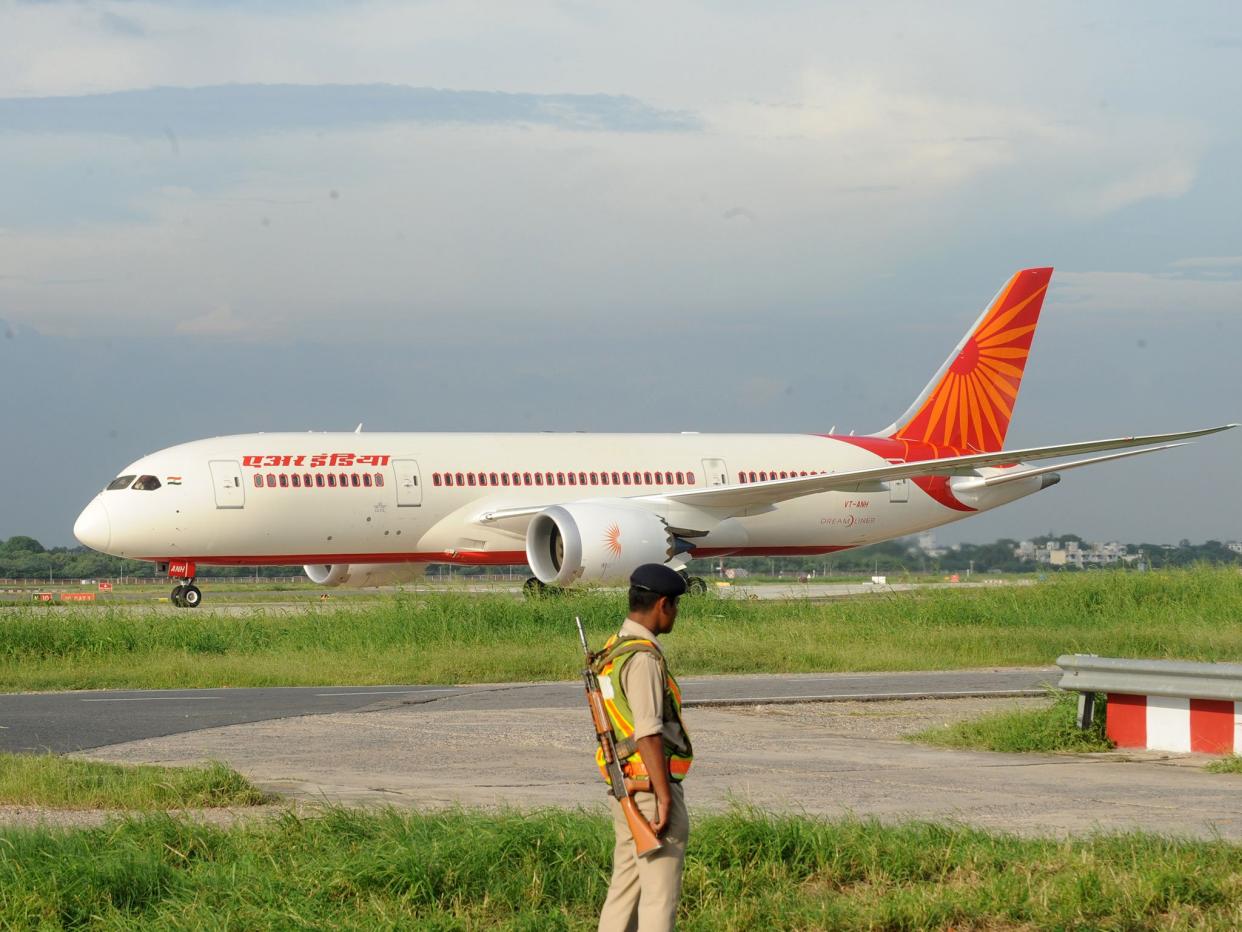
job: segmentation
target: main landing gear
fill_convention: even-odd
[[[526,580],[522,587],[523,593],[527,599],[535,599],[556,596],[564,594],[565,590],[561,587],[547,585],[537,578],[532,576]]]
[[[701,577],[693,576],[689,576],[687,572],[681,571],[680,575],[685,579],[687,586],[687,594],[694,596],[705,595],[708,591],[708,586],[706,580]]]
[[[191,578],[173,589],[169,599],[175,606],[187,608],[197,608],[202,602],[202,591],[194,584],[194,579]]]
[[[534,599],[562,595],[566,590],[561,587],[547,585],[535,577],[529,577],[522,586],[523,592],[527,599]],[[688,594],[698,596],[708,594],[708,585],[706,580],[700,577],[692,577],[683,572],[681,574],[686,581]]]

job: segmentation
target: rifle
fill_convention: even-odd
[[[639,790],[649,790],[650,783],[627,780],[617,755],[612,726],[604,707],[603,699],[594,665],[598,656],[589,649],[580,619],[576,616],[575,620],[586,661],[583,675],[588,703],[610,781],[610,790],[621,806],[635,843],[637,856],[645,858],[661,849],[662,844],[651,825],[637,807],[632,794]]]

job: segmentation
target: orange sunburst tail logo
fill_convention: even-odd
[[[959,451],[991,452],[1002,449],[1052,270],[1048,267],[1019,271],[1007,283],[891,434],[892,438],[923,443]]]

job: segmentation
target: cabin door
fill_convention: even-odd
[[[422,500],[422,492],[419,469],[416,461],[411,459],[396,459],[394,463],[397,487],[397,503],[399,507],[416,506],[421,506]]]
[[[235,461],[209,461],[217,509],[244,508],[245,492],[240,465]]]
[[[706,459],[702,460],[707,486],[722,486],[728,484],[727,475],[727,468],[724,459]]]

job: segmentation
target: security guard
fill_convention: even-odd
[[[649,931],[673,929],[680,890],[689,823],[681,782],[692,763],[692,747],[681,719],[679,689],[666,664],[658,637],[671,631],[677,618],[678,600],[688,589],[684,577],[662,564],[646,564],[637,568],[630,578],[629,614],[618,634],[607,642],[595,667],[627,778],[650,781],[650,791],[634,793],[635,802],[661,839],[662,849],[644,859],[636,857],[634,842],[619,802],[610,796],[615,832],[613,875],[598,927],[603,932]]]

